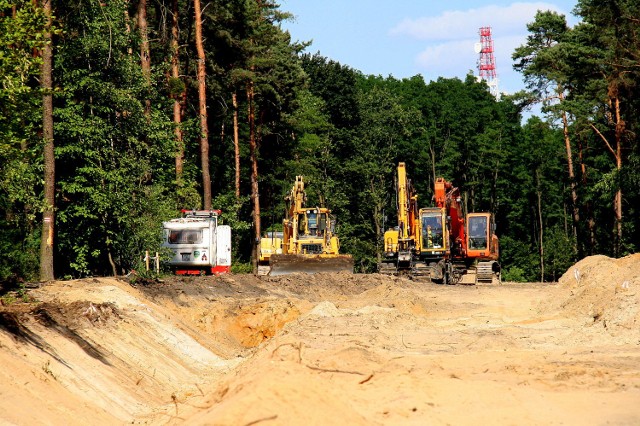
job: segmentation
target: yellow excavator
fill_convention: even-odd
[[[380,273],[391,274],[405,274],[416,277],[427,277],[433,282],[452,284],[500,283],[499,246],[498,238],[495,234],[495,221],[492,213],[472,213],[464,214],[459,190],[443,178],[437,178],[434,184],[434,195],[435,207],[418,208],[418,197],[407,176],[405,163],[401,162],[398,166],[397,196],[398,204],[398,225],[384,232],[384,248],[378,268]]]
[[[289,194],[285,198],[288,206],[282,232],[269,232],[262,237],[260,243],[260,255],[258,267],[258,275],[280,275],[296,273],[342,272],[353,273],[353,259],[351,255],[339,254],[339,240],[335,233],[335,221],[329,209],[322,207],[306,207],[306,199],[305,184],[302,176],[296,176],[295,182]]]
[[[448,277],[448,264],[446,260],[449,252],[449,242],[447,236],[447,218],[445,210],[440,207],[418,208],[418,196],[408,177],[405,162],[399,162],[397,169],[397,181],[398,225],[384,232],[384,251],[377,270],[381,273],[397,275],[404,274],[414,276],[425,276],[434,281],[446,281]]]

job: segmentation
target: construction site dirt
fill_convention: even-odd
[[[0,306],[0,424],[103,425],[126,424],[253,425],[487,425],[640,425],[640,258],[639,254],[619,259],[591,256],[573,265],[557,283],[503,283],[499,285],[444,285],[379,274],[323,274],[262,277],[246,274],[163,278],[160,282],[132,283],[117,278],[94,278],[52,282],[29,291],[23,298]]]

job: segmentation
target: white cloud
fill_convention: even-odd
[[[415,59],[415,63],[419,73],[423,75],[427,81],[441,76],[447,78],[457,77],[463,80],[470,70],[474,75],[478,75],[477,64],[480,55],[475,53],[473,48],[478,39],[470,38],[465,40],[456,40],[431,44],[418,53]],[[494,56],[498,80],[501,91],[511,92],[521,89],[522,75],[513,70],[511,56],[515,48],[526,42],[526,34],[494,38]]]
[[[466,39],[476,36],[480,27],[491,26],[494,34],[499,34],[503,36],[526,32],[526,24],[532,21],[538,10],[552,10],[563,13],[556,5],[543,2],[533,2],[531,3],[514,3],[505,7],[492,5],[464,11],[457,10],[447,11],[438,16],[430,16],[404,19],[389,31],[389,35],[398,36],[405,35],[413,39],[434,41],[447,40],[459,40]]]
[[[466,74],[468,70],[473,70],[476,66],[476,61],[477,55],[473,52],[473,47],[475,40],[467,39],[469,40],[459,40],[430,45],[418,54],[415,60],[417,66],[420,70],[424,70],[425,77],[441,76],[447,78],[456,76],[462,77]]]
[[[515,91],[522,87],[522,76],[513,69],[511,56],[516,47],[526,43],[527,32],[526,27],[527,23],[532,22],[538,10],[551,10],[564,13],[558,6],[543,2],[522,2],[503,7],[493,5],[462,11],[446,11],[437,16],[406,19],[401,22],[390,31],[390,35],[407,37],[419,43],[423,43],[423,48],[414,58],[416,70],[428,80],[441,76],[447,78],[457,77],[463,79],[470,71],[478,75],[477,67],[479,55],[474,52],[474,45],[480,41],[479,27],[491,26],[494,45],[494,54],[500,89],[504,91]]]

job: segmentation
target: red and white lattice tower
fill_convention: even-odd
[[[492,94],[497,98],[499,97],[498,84],[494,54],[494,47],[491,30],[491,27],[481,27],[479,31],[480,37],[480,42],[476,44],[476,53],[479,53],[478,69],[480,78],[486,81]]]

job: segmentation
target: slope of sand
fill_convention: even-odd
[[[495,424],[634,425],[640,422],[640,254],[618,260],[596,255],[578,262],[555,284],[528,283],[493,286],[445,286],[379,275],[316,274],[258,278],[247,274],[216,277],[167,278],[163,282],[133,286],[121,280],[106,278],[53,282],[29,293],[38,303],[0,305],[0,423],[23,425],[41,424],[98,425],[128,424],[289,425],[340,424],[368,425]]]

